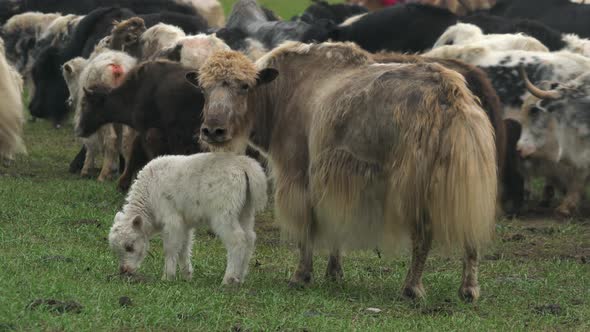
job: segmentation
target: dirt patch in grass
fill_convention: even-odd
[[[71,224],[78,226],[94,226],[98,228],[101,227],[101,224],[99,220],[93,219],[79,219],[71,222]]]
[[[84,307],[81,304],[75,301],[63,301],[52,299],[35,299],[28,304],[26,308],[29,310],[33,310],[44,309],[52,312],[56,314],[73,313],[80,313]]]
[[[40,259],[41,262],[46,263],[59,262],[72,263],[74,262],[73,258],[60,255],[53,255],[49,256],[42,256]]]
[[[534,306],[533,310],[536,314],[543,315],[561,315],[563,311],[562,307],[558,304],[546,304],[544,305]]]
[[[506,223],[502,223],[498,235],[502,243],[497,246],[492,256],[484,256],[484,259],[493,260],[501,258],[523,260],[535,259],[540,260],[568,260],[587,265],[590,261],[590,225],[585,222],[564,222],[539,218],[532,218],[524,220],[513,220]]]

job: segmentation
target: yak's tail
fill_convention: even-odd
[[[441,73],[445,78],[441,87],[447,95],[446,99],[451,101],[448,110],[452,117],[447,127],[440,131],[440,143],[437,147],[438,151],[431,151],[439,156],[432,163],[432,175],[425,196],[434,241],[445,248],[480,248],[492,240],[495,226],[497,189],[497,178],[496,155],[493,129],[483,110],[479,107],[459,74],[441,68]]]

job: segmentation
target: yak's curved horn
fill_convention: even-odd
[[[561,95],[558,91],[554,90],[542,90],[536,86],[529,80],[523,65],[521,64],[519,69],[521,78],[524,82],[527,89],[531,94],[538,98],[543,99],[557,99],[561,97]]]

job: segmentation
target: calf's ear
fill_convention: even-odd
[[[132,224],[133,228],[137,230],[141,230],[143,222],[141,216],[137,215],[138,216],[135,216],[132,222]]]
[[[185,77],[188,82],[197,87],[200,88],[200,86],[198,80],[199,76],[197,71],[191,71],[186,73]]]
[[[277,78],[279,74],[278,70],[271,68],[266,68],[259,71],[258,74],[256,85],[258,86],[262,85],[267,84],[273,81]]]

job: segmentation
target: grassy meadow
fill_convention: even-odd
[[[485,251],[480,270],[482,297],[476,304],[463,304],[457,296],[461,275],[461,259],[433,254],[428,261],[424,277],[427,299],[415,303],[400,299],[399,294],[409,262],[408,254],[397,257],[380,257],[373,251],[347,253],[344,258],[345,281],[341,284],[333,284],[324,278],[326,255],[316,255],[314,284],[305,289],[290,289],[286,283],[295,266],[297,254],[292,245],[281,240],[271,209],[257,217],[257,246],[246,283],[240,288],[225,288],[220,285],[225,267],[225,251],[219,240],[202,230],[197,233],[193,254],[194,276],[192,281],[165,282],[160,280],[164,262],[161,241],[155,238],[138,278],[128,279],[117,276],[117,261],[108,248],[107,235],[115,213],[122,205],[125,196],[115,190],[115,182],[98,183],[95,179],[83,179],[67,172],[69,163],[79,149],[71,125],[55,131],[47,121],[28,122],[24,131],[29,155],[21,156],[12,165],[0,165],[0,331],[148,331],[394,331],[409,330],[432,331],[525,331],[590,331],[590,219],[558,220],[536,216],[518,220],[498,220],[496,242]],[[286,19],[302,11],[309,1],[281,0],[260,1]],[[228,11],[234,1],[222,0]]]

